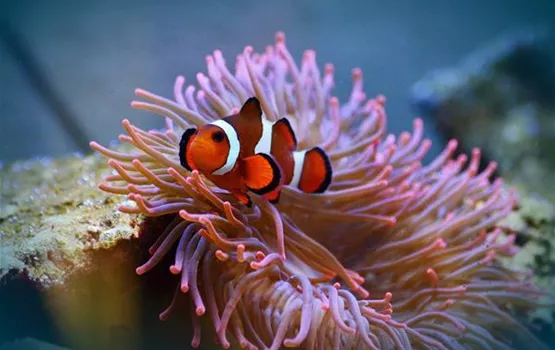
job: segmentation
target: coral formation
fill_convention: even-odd
[[[416,119],[412,133],[406,132],[397,137],[386,134],[385,97],[366,100],[360,68],[353,71],[353,88],[349,100],[342,105],[332,94],[334,66],[328,64],[321,75],[314,51],[306,51],[299,68],[286,47],[284,34],[278,32],[275,45],[256,55],[249,46],[237,58],[235,73],[229,71],[220,50],[206,57],[208,74],[197,74],[199,89],[186,85],[183,76],[175,79],[175,102],[140,89],[135,93],[148,102],[132,102],[132,106],[165,117],[166,129],[145,131],[124,119],[125,134],[119,140],[133,146],[131,153],[113,150],[92,142],[91,147],[108,158],[113,171],[99,187],[106,192],[127,196],[133,203],[120,206],[122,212],[149,216],[176,215],[150,250],[151,258],[136,271],[144,275],[177,245],[171,273],[181,276],[172,303],[159,317],[166,319],[186,292],[193,307],[194,347],[200,344],[200,315],[209,318],[221,346],[229,348],[232,334],[241,347],[278,349],[282,347],[387,349],[430,348],[442,349],[516,347],[522,343],[539,349],[543,346],[513,314],[515,310],[534,310],[542,305],[536,298],[544,294],[529,282],[529,273],[509,268],[500,261],[517,253],[514,234],[496,224],[514,209],[516,196],[507,190],[500,179],[489,180],[497,164],[493,163],[479,173],[480,150],[453,158],[458,143],[452,139],[434,161],[424,166],[420,163],[431,143],[423,138],[423,121]],[[198,126],[229,114],[253,94],[260,100],[264,113],[271,121],[286,115],[295,129],[301,150],[318,144],[330,154],[335,172],[329,192],[309,196],[286,186],[279,204],[275,206],[253,195],[254,207],[248,208],[195,172],[190,173],[179,165],[178,148],[180,133],[190,126]]]

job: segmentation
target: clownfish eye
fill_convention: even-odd
[[[223,131],[214,131],[211,136],[213,141],[219,143],[223,141],[225,137],[225,135]]]

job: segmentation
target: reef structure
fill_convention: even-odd
[[[314,51],[306,50],[299,68],[286,47],[284,33],[277,33],[275,44],[258,55],[248,46],[237,59],[234,73],[229,70],[220,50],[206,57],[208,74],[197,73],[198,87],[185,85],[185,77],[176,77],[173,101],[138,88],[135,93],[147,102],[132,101],[132,106],[164,117],[166,129],[145,131],[125,119],[122,123],[127,133],[118,138],[135,149],[127,154],[92,142],[90,147],[107,157],[113,170],[98,187],[107,192],[128,197],[129,201],[118,209],[124,213],[175,217],[150,250],[151,258],[136,271],[144,275],[176,247],[174,263],[169,267],[170,273],[181,276],[171,305],[159,315],[166,319],[186,293],[193,306],[194,346],[200,345],[200,317],[209,317],[219,344],[228,349],[233,337],[243,349],[297,347],[316,349],[392,349],[414,349],[512,348],[524,344],[545,347],[514,314],[515,310],[531,311],[543,306],[539,298],[545,294],[530,282],[530,273],[510,268],[501,262],[517,253],[514,233],[496,224],[512,212],[516,204],[516,196],[504,187],[501,179],[490,180],[497,164],[492,163],[479,172],[480,151],[454,157],[458,142],[451,140],[435,160],[424,166],[421,162],[431,144],[423,136],[423,121],[416,118],[413,131],[396,136],[386,134],[385,97],[366,99],[361,69],[353,69],[353,87],[349,100],[342,104],[332,95],[334,68],[328,63],[321,74]],[[231,114],[250,96],[256,96],[270,121],[286,115],[296,133],[300,150],[318,145],[327,151],[335,169],[330,191],[310,196],[287,186],[283,189],[279,205],[272,205],[261,197],[253,196],[254,207],[248,208],[195,172],[189,172],[179,165],[178,149],[181,132]]]

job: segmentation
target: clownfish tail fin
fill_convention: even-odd
[[[191,144],[197,133],[197,128],[190,128],[185,130],[181,138],[179,146],[179,155],[180,163],[186,170],[192,171],[195,167],[190,155],[189,148]]]
[[[326,191],[331,183],[333,173],[330,160],[327,154],[319,147],[315,147],[307,151],[294,152],[295,166],[295,171],[296,173],[292,181],[291,185],[298,187],[302,191],[306,193],[322,193]],[[296,163],[300,161],[300,165]]]
[[[281,187],[282,183],[282,170],[276,161],[273,156],[263,153],[259,153],[253,156],[245,158],[241,160],[242,174],[246,185],[250,191],[260,195],[264,195]]]

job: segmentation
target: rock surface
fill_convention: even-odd
[[[117,201],[121,199],[110,196],[96,189],[101,174],[108,171],[106,161],[96,156],[83,157],[75,155],[60,159],[38,159],[19,162],[4,167],[0,172],[0,186],[2,195],[0,199],[0,278],[10,272],[17,274],[25,272],[28,277],[43,286],[54,284],[63,284],[71,272],[86,269],[90,262],[90,251],[109,248],[122,239],[129,239],[137,235],[138,226],[134,224],[136,218],[117,211]]]
[[[522,269],[527,269],[534,272],[533,281],[541,288],[546,291],[555,291],[555,206],[539,195],[530,195],[520,194],[519,209],[510,215],[499,224],[505,226],[517,233],[517,244],[521,246],[519,253],[504,262]],[[555,312],[552,307],[538,310],[528,316],[542,334],[542,339],[549,339],[551,342],[555,341]],[[543,300],[548,301],[547,296]]]
[[[107,195],[96,188],[102,173],[109,171],[104,160],[97,156],[84,156],[76,155],[59,159],[36,159],[14,163],[0,170],[0,273],[0,307],[3,311],[0,317],[0,342],[19,336],[26,337],[32,335],[50,337],[54,333],[61,332],[60,340],[67,342],[73,348],[85,348],[95,340],[98,346],[110,343],[110,331],[102,329],[107,323],[108,327],[128,322],[133,308],[121,296],[134,272],[133,267],[125,263],[139,228],[135,223],[136,218],[117,212],[117,202],[122,200]],[[13,343],[7,347],[37,349],[45,348],[25,341]],[[28,322],[35,317],[40,321]],[[51,329],[47,333],[42,328]]]

